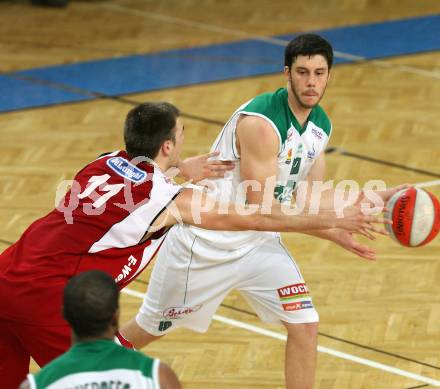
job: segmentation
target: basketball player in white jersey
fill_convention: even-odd
[[[303,277],[295,261],[283,245],[278,233],[264,232],[226,232],[210,231],[186,225],[176,225],[171,230],[157,258],[145,299],[137,317],[122,328],[121,333],[136,347],[140,347],[178,327],[186,327],[203,333],[208,329],[213,315],[222,300],[231,289],[239,290],[264,322],[280,322],[286,327],[288,335],[285,368],[287,389],[310,389],[313,385],[317,345],[318,316]],[[285,73],[287,86],[274,92],[260,95],[239,107],[226,124],[210,150],[220,152],[220,159],[239,161],[229,178],[211,181],[212,193],[227,202],[262,204],[266,193],[273,193],[277,202],[290,202],[300,181],[323,181],[325,166],[324,151],[332,131],[330,120],[318,104],[325,91],[333,58],[332,46],[318,35],[302,35],[290,42],[285,51]],[[312,234],[328,239],[367,259],[373,259],[374,251],[356,241],[351,233],[338,229],[326,229]],[[334,190],[324,192],[319,206],[326,209],[333,206]],[[397,190],[392,189],[378,194],[384,202]],[[252,182],[254,186],[245,186],[243,182]]]

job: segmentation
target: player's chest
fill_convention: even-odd
[[[312,165],[317,157],[322,152],[326,145],[328,137],[324,131],[313,123],[309,122],[304,131],[300,132],[292,125],[287,131],[287,135],[285,140],[282,144],[281,150],[278,156],[278,167],[279,173],[290,173],[292,176],[298,174],[301,170],[306,169]]]

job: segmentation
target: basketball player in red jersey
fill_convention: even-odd
[[[113,277],[120,289],[135,279],[149,263],[164,241],[168,227],[178,222],[188,223],[209,229],[228,230],[298,231],[338,227],[365,234],[381,230],[373,225],[384,221],[380,218],[362,215],[357,208],[351,208],[344,218],[336,218],[332,212],[311,216],[286,216],[278,208],[272,209],[272,215],[253,214],[242,217],[231,205],[227,213],[219,213],[219,205],[196,190],[180,186],[163,173],[171,167],[178,166],[183,140],[183,125],[177,108],[167,103],[145,103],[131,110],[127,116],[124,132],[126,151],[117,151],[103,155],[80,170],[75,177],[72,187],[56,209],[30,225],[17,242],[0,255],[0,381],[3,388],[15,388],[26,377],[31,356],[41,367],[68,349],[70,345],[70,328],[61,315],[62,291],[68,280],[78,273],[93,269],[105,271]],[[194,198],[201,199],[208,211],[195,213]],[[228,166],[213,165],[221,170]],[[200,175],[200,166],[195,175]]]

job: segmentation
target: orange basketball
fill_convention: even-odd
[[[438,199],[432,194],[420,188],[410,187],[394,194],[388,202],[386,206],[388,210],[386,217],[393,221],[393,225],[385,225],[392,238],[404,246],[413,247],[421,246],[426,244],[436,237],[440,229],[440,205]]]

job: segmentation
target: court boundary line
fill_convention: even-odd
[[[414,186],[418,187],[419,188],[430,187],[440,185],[440,180],[431,180],[433,181],[429,181],[418,183],[417,182]]]
[[[391,366],[368,359],[357,356],[330,348],[318,345],[318,352],[326,354],[352,362],[380,370],[393,374],[412,379],[416,381],[425,383],[436,387],[440,387],[440,380],[435,379]],[[228,318],[214,313],[213,320],[238,328],[283,341],[287,341],[287,335],[233,319]],[[143,299],[146,294],[127,288],[125,288],[120,291],[125,294]]]

